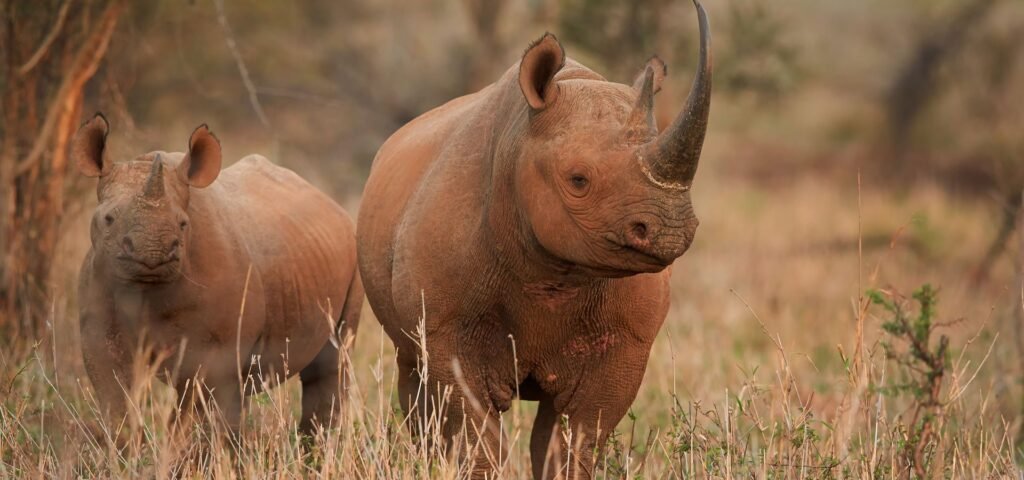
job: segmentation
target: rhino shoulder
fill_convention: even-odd
[[[262,169],[273,169],[280,168],[264,156],[257,154],[251,154],[242,158],[238,163],[239,166],[247,168]]]
[[[251,180],[250,176],[255,175],[259,177],[264,177],[277,182],[294,182],[301,179],[298,175],[288,168],[278,165],[261,155],[257,154],[251,154],[244,157],[231,167],[239,175],[245,176]]]

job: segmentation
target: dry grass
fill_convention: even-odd
[[[674,268],[674,300],[668,319],[652,353],[645,381],[629,416],[621,422],[597,471],[610,478],[750,477],[759,478],[913,478],[907,444],[916,441],[909,418],[919,400],[913,395],[888,392],[904,371],[882,351],[881,311],[870,307],[862,293],[871,287],[907,291],[927,281],[941,287],[938,320],[952,340],[949,367],[941,387],[933,435],[926,446],[927,476],[965,478],[1018,476],[1016,438],[1019,427],[1020,372],[1013,314],[1022,305],[1010,266],[1000,266],[985,285],[972,285],[966,274],[991,232],[989,214],[982,205],[925,186],[896,194],[868,186],[858,195],[857,174],[791,178],[785,186],[765,187],[754,181],[723,180],[721,169],[709,169],[701,185],[730,185],[725,189],[698,188],[696,204],[703,222],[696,246]],[[435,450],[436,427],[423,440],[411,437],[397,406],[393,349],[368,309],[352,354],[352,386],[340,427],[305,441],[295,433],[300,406],[298,385],[294,381],[252,399],[239,439],[225,436],[214,405],[206,406],[210,426],[171,427],[174,399],[167,386],[148,380],[134,394],[136,426],[102,426],[80,362],[72,295],[63,293],[53,307],[53,337],[35,346],[9,341],[0,351],[0,477],[242,477],[458,478],[465,475],[459,463]],[[511,453],[500,474],[506,478],[529,477],[528,438],[535,406],[518,401],[502,420]],[[65,266],[70,272],[85,246],[66,241]]]
[[[1024,407],[1024,349],[1022,288],[1008,259],[1024,253],[1010,250],[983,284],[968,278],[996,231],[998,214],[984,198],[965,198],[926,181],[902,189],[893,179],[859,182],[856,161],[875,174],[892,164],[870,152],[885,119],[877,101],[929,12],[952,2],[801,2],[772,3],[788,26],[785,38],[801,46],[805,81],[776,104],[744,102],[741,94],[718,97],[694,196],[702,224],[693,249],[674,266],[672,309],[650,356],[646,377],[629,416],[620,423],[597,472],[610,478],[1021,478],[1019,445]],[[110,79],[122,74],[128,105],[115,117],[113,151],[119,159],[154,148],[178,149],[196,123],[209,122],[225,142],[226,159],[257,151],[293,168],[336,197],[356,195],[375,148],[409,116],[455,94],[463,25],[460,2],[425,3],[416,7],[389,1],[355,16],[347,4],[309,25],[294,5],[253,2],[227,12],[276,130],[254,128],[232,55],[227,49],[213,3],[189,9],[172,2],[134,19],[140,25],[112,47]],[[135,423],[122,426],[101,423],[80,356],[75,289],[77,270],[87,246],[92,182],[75,178],[56,267],[49,337],[36,344],[0,337],[0,477],[208,477],[458,478],[467,472],[433,448],[437,422],[427,425],[425,438],[413,439],[397,406],[394,350],[367,307],[352,353],[349,398],[338,428],[304,441],[295,431],[301,405],[297,381],[251,399],[239,439],[226,438],[215,405],[206,405],[207,421],[173,428],[174,394],[140,364],[145,381],[133,393]],[[1012,89],[996,95],[988,84],[972,76],[936,107],[924,140],[921,169],[940,169],[943,161],[960,161],[1020,137]],[[933,406],[926,398],[898,388],[914,370],[886,356],[885,342],[896,346],[896,358],[908,359],[905,347],[882,330],[888,315],[864,298],[870,288],[906,294],[927,282],[939,287],[938,333],[950,336],[949,361]],[[501,421],[510,443],[502,478],[529,477],[528,440],[535,404],[515,401]],[[545,28],[519,5],[506,20],[508,64]],[[691,78],[685,63],[675,61],[669,87],[657,98],[662,117],[676,113]],[[1021,14],[1018,2],[1003,2],[992,31],[1012,45]],[[707,2],[715,22],[718,58],[725,62],[732,39],[724,28],[728,2]],[[1008,184],[1022,163],[1009,154],[995,174]],[[336,78],[312,66],[338,64],[336,45],[351,70]],[[922,449],[912,418],[922,411],[932,427]],[[986,55],[966,55],[972,61],[950,71],[978,74]],[[571,45],[570,53],[598,63],[605,56]],[[680,16],[670,29],[691,33],[691,17]],[[1000,108],[974,111],[977,95]],[[88,98],[88,108],[110,108],[106,99]],[[914,466],[917,451],[924,452],[924,472]]]

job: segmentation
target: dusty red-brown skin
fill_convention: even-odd
[[[85,176],[98,177],[99,204],[92,221],[91,246],[80,273],[79,301],[84,363],[102,406],[117,420],[126,413],[125,392],[131,390],[133,356],[141,345],[167,357],[156,369],[161,378],[176,388],[186,409],[210,390],[231,428],[237,428],[242,406],[241,377],[256,376],[243,391],[247,395],[259,390],[264,380],[273,385],[297,373],[302,381],[302,429],[308,432],[338,416],[344,385],[339,350],[355,332],[364,295],[356,267],[354,224],[341,207],[289,170],[274,165],[259,155],[250,155],[222,172],[220,144],[204,125],[191,134],[187,153],[153,152],[116,164],[104,154],[108,123],[99,114],[81,127],[72,144],[72,158]],[[206,385],[201,393],[194,388],[196,380]]]
[[[641,383],[650,349],[669,307],[669,266],[688,249],[698,224],[688,195],[707,125],[711,71],[708,24],[704,10],[697,4],[701,29],[701,64],[686,106],[674,123],[658,135],[652,113],[652,98],[665,76],[664,64],[654,57],[632,86],[612,83],[574,61],[568,60],[555,37],[547,34],[528,49],[521,61],[485,90],[452,101],[417,118],[394,134],[379,150],[365,190],[359,218],[360,269],[370,304],[398,351],[399,391],[403,407],[421,415],[433,415],[437,400],[418,393],[423,357],[412,336],[424,311],[429,392],[451,386],[454,396],[441,414],[447,418],[443,431],[451,439],[467,418],[480,427],[481,448],[471,453],[475,474],[484,475],[505,454],[495,421],[516,395],[541,402],[530,440],[534,476],[548,478],[560,474],[589,478],[592,453],[625,414]],[[566,414],[576,448],[568,463],[559,417]]]

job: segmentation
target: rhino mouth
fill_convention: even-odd
[[[179,271],[178,266],[180,262],[178,258],[173,257],[157,261],[153,261],[143,260],[128,256],[119,256],[118,258],[122,263],[125,279],[131,281],[143,283],[162,283],[167,281]]]
[[[645,251],[637,247],[626,244],[619,246],[624,250],[641,257],[649,263],[663,267],[670,265],[674,259],[666,259],[651,253]]]
[[[625,259],[630,268],[627,270],[643,273],[654,273],[659,272],[673,263],[674,258],[665,258],[654,253],[648,250],[628,243],[629,242],[610,236],[606,238],[612,251]]]

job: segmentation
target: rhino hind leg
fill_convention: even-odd
[[[625,408],[621,414],[604,410],[587,410],[573,417],[563,418],[563,414],[555,409],[553,401],[545,400],[540,403],[531,434],[530,445],[531,462],[534,478],[540,480],[545,480],[558,478],[589,479],[594,478],[595,468],[612,429],[625,414]],[[571,432],[565,433],[563,422],[570,426]],[[572,455],[565,455],[571,449]],[[598,455],[595,459],[595,450]]]
[[[606,443],[611,432],[626,414],[638,391],[646,365],[648,349],[620,348],[595,361],[587,369],[579,386],[565,397],[548,397],[541,400],[530,441],[531,461],[535,479],[567,478],[584,479],[593,479],[597,463],[603,455]],[[571,455],[565,454],[571,450]]]
[[[605,431],[604,420],[599,428],[596,420],[589,419],[577,423],[571,418],[563,420],[563,414],[556,410],[552,401],[545,400],[540,403],[530,439],[531,465],[535,479],[544,480],[559,478],[584,479],[593,479],[596,464],[594,455],[595,447],[604,445],[611,430]],[[572,424],[571,432],[566,434],[562,421]],[[621,419],[620,415],[611,422],[612,427]],[[572,455],[566,455],[571,447]]]
[[[559,432],[558,423],[559,415],[555,409],[551,399],[542,399],[539,404],[537,414],[532,428],[530,440],[530,453],[533,475],[537,480],[555,478],[560,469],[560,459],[562,455],[558,438],[554,436]]]
[[[349,367],[348,351],[356,334],[363,304],[364,290],[358,271],[355,271],[347,292],[344,306],[339,319],[337,338],[327,342],[311,363],[300,371],[299,375],[302,385],[302,416],[300,422],[300,431],[307,434],[314,434],[317,427],[330,428],[340,417],[342,404],[347,390],[347,375]]]
[[[312,435],[318,427],[328,428],[339,418],[341,405],[341,380],[342,370],[341,351],[331,342],[327,342],[319,353],[311,363],[300,371],[299,375],[302,386],[302,415],[299,428],[301,432]]]

